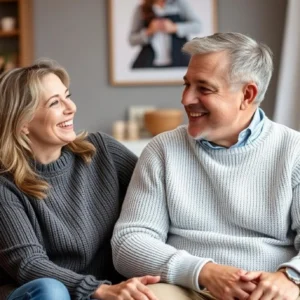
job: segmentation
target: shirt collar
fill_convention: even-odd
[[[263,110],[261,108],[257,108],[257,109],[254,114],[251,122],[248,127],[241,131],[238,137],[238,139],[237,143],[228,148],[234,148],[241,147],[248,144],[256,139],[260,134],[262,130],[265,118],[265,114]],[[202,145],[209,148],[217,150],[220,149],[225,149],[225,147],[217,145],[204,139],[201,139],[197,141]]]

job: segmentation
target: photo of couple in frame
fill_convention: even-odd
[[[109,42],[110,40],[109,58],[110,80],[111,84],[117,86],[150,85],[176,85],[182,83],[182,78],[185,72],[189,58],[181,52],[181,48],[185,42],[197,36],[205,36],[210,35],[217,31],[217,13],[216,0],[116,0],[108,0]],[[165,2],[164,7],[160,8],[155,2]]]

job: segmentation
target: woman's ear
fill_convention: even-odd
[[[252,104],[253,104],[256,98],[258,91],[257,85],[255,83],[251,82],[249,83],[248,83],[244,86],[244,90],[243,93],[244,93],[242,102],[241,103],[241,107],[240,105],[241,110],[245,110]]]
[[[23,125],[21,129],[21,133],[26,134],[24,135],[28,135],[29,134],[28,123],[27,123]]]

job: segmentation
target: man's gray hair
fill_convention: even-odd
[[[255,103],[259,103],[263,100],[272,75],[273,69],[272,52],[268,46],[262,43],[257,42],[251,38],[240,33],[217,33],[210,36],[199,38],[195,38],[188,42],[183,46],[182,51],[190,55],[202,54],[206,54],[214,52],[226,51],[229,56],[229,79],[231,83],[240,82],[255,82],[258,87],[258,92]]]

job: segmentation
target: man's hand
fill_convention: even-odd
[[[177,32],[177,27],[176,23],[175,23],[168,19],[163,19],[162,22],[162,30],[166,33],[172,34]]]
[[[284,273],[280,271],[272,273],[259,271],[260,272],[249,272],[241,276],[241,279],[246,282],[256,282],[257,286],[249,298],[249,300],[259,300],[257,299],[268,300],[274,299],[278,300],[282,299],[289,300],[296,300],[299,296],[299,289],[296,284],[289,280]]]
[[[93,299],[112,300],[154,300],[158,300],[150,289],[145,285],[150,284],[154,284],[160,281],[160,276],[142,276],[144,277],[133,278],[115,285],[110,285],[102,284],[95,292],[92,296]]]
[[[149,37],[150,36],[160,31],[164,31],[164,27],[163,20],[161,19],[153,19],[150,23],[146,31],[146,33]]]
[[[199,275],[199,284],[204,287],[214,296],[218,299],[230,300],[237,299],[247,299],[252,292],[256,288],[256,284],[250,281],[252,280],[246,281],[241,280],[241,276],[248,273],[244,270],[229,266],[215,264],[213,263],[207,263],[202,269]]]

